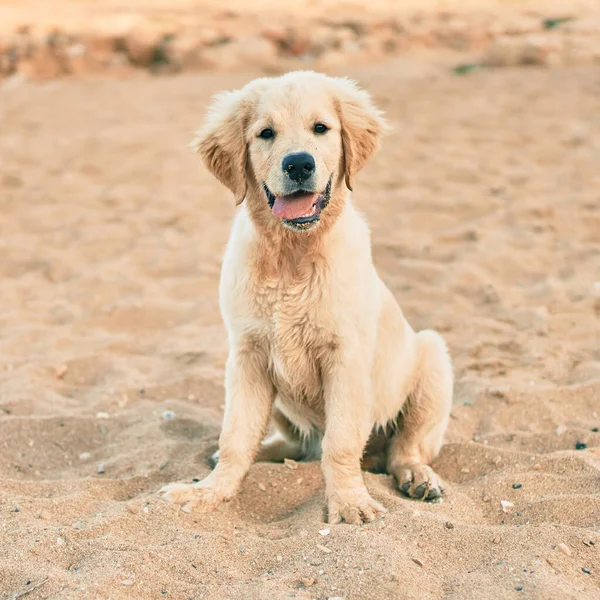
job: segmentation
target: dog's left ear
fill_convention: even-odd
[[[197,132],[196,137],[190,146],[200,154],[205,165],[213,175],[233,192],[237,205],[243,202],[247,188],[246,174],[247,146],[245,138],[245,129],[249,114],[250,105],[246,91],[242,89],[234,92],[225,92],[215,96],[203,128]]]
[[[345,181],[348,189],[352,191],[354,175],[359,171],[378,148],[381,135],[387,128],[382,112],[375,107],[369,94],[365,91],[360,89],[353,81],[343,78],[337,78],[335,82],[338,115],[341,123]]]

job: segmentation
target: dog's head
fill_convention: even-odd
[[[344,188],[352,189],[353,177],[364,165],[377,148],[384,125],[380,112],[374,107],[368,94],[347,79],[333,78],[311,72],[292,72],[278,78],[263,78],[255,80],[240,90],[221,94],[215,98],[206,123],[193,143],[209,170],[234,193],[237,203],[247,200],[251,214],[263,222],[278,220],[287,228],[296,231],[311,230],[324,218],[338,214],[345,197]]]

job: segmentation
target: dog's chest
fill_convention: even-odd
[[[326,326],[321,317],[320,304],[322,300],[321,293],[311,287],[311,281],[300,281],[285,285],[283,282],[270,283],[256,288],[253,295],[256,303],[256,314],[266,335],[269,351],[271,376],[280,396],[292,402],[314,404],[322,399],[322,377],[324,362],[327,358],[327,352],[331,350],[335,335],[331,328]]]

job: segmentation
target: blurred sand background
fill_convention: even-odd
[[[597,2],[368,2],[282,2],[144,1],[0,2],[0,599],[108,599],[309,599],[598,600],[600,593],[600,7]],[[205,476],[207,458],[216,447],[223,407],[223,371],[227,347],[216,298],[220,264],[234,208],[232,199],[186,147],[212,93],[242,85],[253,77],[299,67],[350,75],[371,92],[394,126],[381,151],[356,181],[354,201],[371,222],[375,263],[415,328],[437,327],[448,340],[456,368],[456,395],[447,440],[434,466],[448,484],[445,502],[431,505],[401,498],[388,476],[366,474],[367,487],[390,509],[384,520],[361,527],[325,525],[323,482],[318,464],[254,465],[239,497],[212,514],[186,514],[158,499],[155,492],[167,482]]]

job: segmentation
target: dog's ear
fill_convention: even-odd
[[[225,92],[215,96],[204,125],[196,134],[191,147],[200,154],[206,166],[213,175],[233,192],[237,205],[243,202],[247,188],[246,172],[247,150],[247,144],[245,138],[245,129],[249,116],[250,104],[246,93],[244,89],[233,92]]]
[[[383,113],[375,107],[369,94],[365,91],[360,89],[353,81],[343,78],[335,79],[337,108],[341,126],[345,181],[348,189],[352,191],[354,175],[363,167],[379,146],[380,137],[387,127],[382,115]]]

